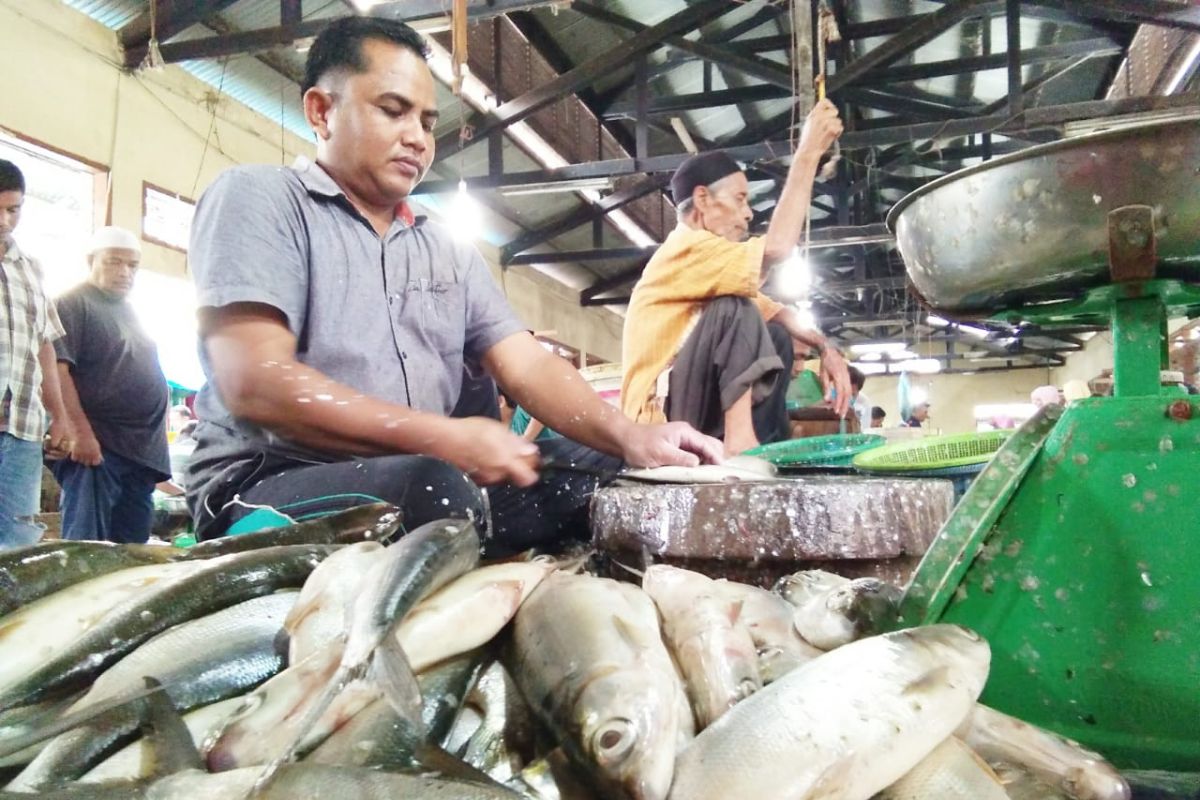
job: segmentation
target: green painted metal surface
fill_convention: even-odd
[[[914,574],[901,607],[901,625],[952,621],[973,628],[989,640],[993,653],[992,670],[982,702],[1082,742],[1124,768],[1200,772],[1200,401],[1160,389],[1159,372],[1165,359],[1163,327],[1166,309],[1194,303],[1196,289],[1166,280],[1098,288],[1081,302],[1008,313],[1049,322],[1100,314],[1106,308],[1114,330],[1115,396],[1073,402],[1056,422],[1053,414],[1037,415],[1011,438],[963,499]]]
[[[988,638],[993,650],[992,672],[983,701],[1018,717],[1069,736],[1101,752],[1121,767],[1200,771],[1200,497],[1196,486],[1200,453],[1200,403],[1187,401],[1194,418],[1181,421],[1167,417],[1167,406],[1178,398],[1093,398],[1069,406],[961,582],[956,586],[940,621],[965,624]]]

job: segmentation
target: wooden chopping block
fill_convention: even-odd
[[[881,574],[869,562],[901,561],[905,575],[927,549],[954,507],[953,485],[948,480],[822,475],[779,481],[734,484],[613,486],[599,489],[592,499],[591,521],[594,546],[611,554],[634,554],[637,564],[652,561],[697,565],[708,574],[744,579],[747,568],[764,577],[794,571],[815,562],[862,562],[859,574]]]

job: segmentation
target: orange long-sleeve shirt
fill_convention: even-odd
[[[759,291],[764,241],[760,236],[741,242],[732,242],[704,230],[695,230],[682,225],[675,228],[651,258],[633,291],[623,330],[623,380],[621,400],[624,413],[636,422],[662,422],[666,420],[664,409],[665,390],[659,390],[659,379],[672,365],[688,334],[707,301],[720,296],[740,296],[753,299],[766,321],[772,319],[782,307]]]

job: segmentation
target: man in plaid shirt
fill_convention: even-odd
[[[18,248],[12,236],[19,219],[25,191],[24,176],[13,163],[0,159],[0,550],[35,543],[44,529],[35,523],[33,516],[39,509],[44,434],[49,457],[61,457],[70,449],[72,438],[61,398],[52,341],[64,333],[53,304],[44,293],[40,266]],[[52,418],[47,435],[47,410]]]

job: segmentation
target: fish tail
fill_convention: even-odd
[[[246,796],[246,800],[260,796],[269,786],[279,769],[293,759],[301,747],[308,733],[319,720],[335,699],[350,682],[358,678],[363,670],[350,667],[343,664],[335,672],[320,695],[299,723],[294,737],[280,753],[268,763]]]
[[[396,713],[410,722],[424,736],[425,728],[421,713],[422,701],[419,684],[397,636],[393,633],[386,636],[377,648],[372,660],[371,676],[383,692],[385,697]]]

